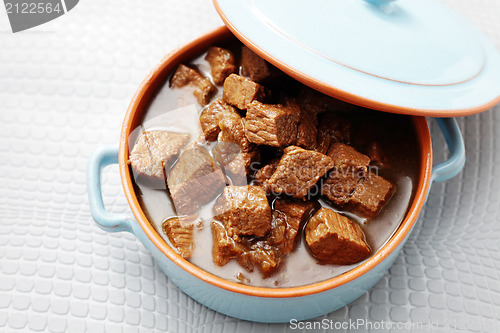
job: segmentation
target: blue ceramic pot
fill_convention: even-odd
[[[427,196],[431,183],[443,181],[453,177],[463,168],[465,160],[463,139],[454,118],[435,118],[443,132],[450,151],[450,159],[432,168],[432,144],[426,117],[412,116],[420,149],[421,167],[417,192],[406,217],[398,229],[388,242],[370,258],[357,267],[341,275],[319,283],[293,288],[269,288],[248,286],[225,280],[203,270],[185,260],[172,249],[155,230],[145,216],[134,192],[133,179],[127,163],[129,154],[128,137],[131,131],[136,128],[147,105],[154,94],[164,83],[170,73],[181,63],[204,51],[209,46],[234,38],[227,28],[223,27],[205,35],[166,57],[148,76],[139,88],[129,107],[124,122],[119,146],[106,146],[97,150],[89,159],[87,180],[90,208],[94,219],[102,229],[111,232],[125,231],[133,233],[151,253],[161,270],[183,291],[199,302],[219,312],[241,319],[263,322],[287,322],[293,319],[301,320],[313,318],[335,310],[348,304],[366,292],[382,278],[397,257],[413,228]],[[134,216],[117,216],[106,211],[102,199],[100,174],[103,167],[112,164],[119,164],[124,191]]]

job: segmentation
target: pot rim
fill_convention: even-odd
[[[208,46],[233,36],[228,28],[224,26],[203,35],[164,57],[153,69],[140,85],[129,106],[122,126],[119,149],[119,167],[122,184],[127,201],[140,227],[155,247],[177,266],[198,279],[211,285],[228,291],[251,296],[270,298],[278,298],[301,297],[326,291],[348,283],[366,274],[384,260],[404,242],[408,234],[412,229],[424,204],[431,184],[432,166],[432,146],[429,128],[425,117],[419,116],[411,116],[413,121],[420,150],[420,170],[418,185],[415,196],[406,216],[396,231],[383,247],[363,263],[349,271],[324,281],[304,286],[281,288],[258,287],[246,285],[226,280],[200,268],[181,257],[176,251],[171,248],[157,232],[147,218],[142,209],[136,196],[128,163],[129,155],[129,146],[128,142],[129,134],[135,129],[131,126],[148,104],[152,95],[177,65],[197,54]]]

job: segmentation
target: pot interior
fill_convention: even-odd
[[[374,254],[364,261],[351,265],[322,265],[312,275],[296,274],[299,278],[291,279],[289,274],[277,279],[259,277],[259,272],[250,275],[254,286],[249,286],[239,283],[233,275],[238,264],[234,260],[223,267],[218,267],[204,256],[198,256],[189,262],[183,259],[170,247],[168,239],[162,229],[161,225],[164,219],[175,215],[168,191],[154,186],[138,186],[134,176],[127,164],[130,152],[141,131],[159,129],[170,130],[184,127],[195,138],[200,130],[189,125],[197,121],[201,107],[196,107],[189,103],[181,104],[191,99],[183,92],[177,93],[168,87],[168,79],[179,64],[188,62],[195,65],[204,73],[209,70],[201,55],[209,46],[237,42],[226,28],[221,28],[187,45],[180,50],[165,58],[143,83],[139,89],[128,110],[122,131],[120,150],[120,167],[126,196],[137,220],[148,236],[165,255],[183,268],[201,279],[229,290],[253,294],[282,296],[302,294],[336,286],[367,272],[391,252],[404,238],[413,225],[423,204],[430,182],[431,164],[432,160],[430,136],[425,118],[382,114],[369,110],[364,110],[366,116],[377,125],[399,117],[405,117],[414,138],[414,147],[409,147],[403,159],[415,158],[415,170],[405,170],[405,174],[412,174],[413,179],[392,174],[382,174],[382,176],[395,179],[398,190],[381,213],[368,223],[356,216],[352,216],[363,228]],[[296,251],[288,258],[291,270],[304,271],[303,262],[311,255],[304,251]],[[211,253],[210,242],[200,249],[200,253]],[[210,226],[204,228],[205,237],[209,237]],[[355,116],[363,116],[363,110],[357,112]],[[210,215],[211,211],[201,212]],[[304,241],[299,246],[305,247]],[[393,160],[398,163],[403,161]]]

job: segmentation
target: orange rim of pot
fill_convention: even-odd
[[[226,26],[217,29],[196,39],[166,56],[161,61],[150,73],[139,87],[128,108],[122,128],[119,149],[119,166],[122,184],[126,198],[137,222],[151,242],[171,261],[185,271],[204,282],[216,287],[229,291],[250,296],[273,298],[284,298],[305,296],[327,291],[353,281],[373,269],[401,245],[414,225],[423,206],[430,187],[432,170],[432,144],[428,125],[424,116],[412,116],[415,130],[420,150],[420,171],[416,193],[406,216],[396,231],[383,247],[363,263],[349,271],[324,281],[308,285],[284,288],[274,288],[250,286],[226,280],[204,270],[184,259],[166,243],[151,224],[142,209],[136,195],[128,162],[129,156],[129,135],[137,126],[151,99],[156,91],[165,83],[169,76],[179,64],[200,54],[210,46],[228,40],[234,36]]]

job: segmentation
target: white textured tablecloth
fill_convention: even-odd
[[[125,111],[138,85],[150,70],[166,53],[222,23],[209,0],[171,1],[85,0],[69,13],[50,23],[22,33],[12,35],[4,9],[0,5],[0,332],[24,331],[57,332],[146,332],[157,331],[182,332],[284,332],[292,328],[286,324],[267,325],[240,321],[209,310],[186,296],[161,273],[144,247],[129,233],[108,234],[97,228],[90,215],[85,184],[87,158],[92,151],[103,144],[118,143],[120,129]],[[394,332],[429,331],[428,322],[436,332],[465,331],[500,332],[500,128],[500,107],[481,114],[459,119],[467,150],[467,161],[464,171],[454,179],[442,184],[434,184],[418,224],[390,272],[370,291],[350,305],[316,320],[331,319],[340,322],[367,320],[375,324],[358,327],[358,331],[375,331],[380,321],[413,322],[415,326],[393,327]],[[500,0],[446,0],[481,27],[500,50]],[[129,212],[116,167],[106,168],[103,180],[105,203],[112,212]],[[436,159],[443,160],[446,155],[442,136],[431,121]]]

